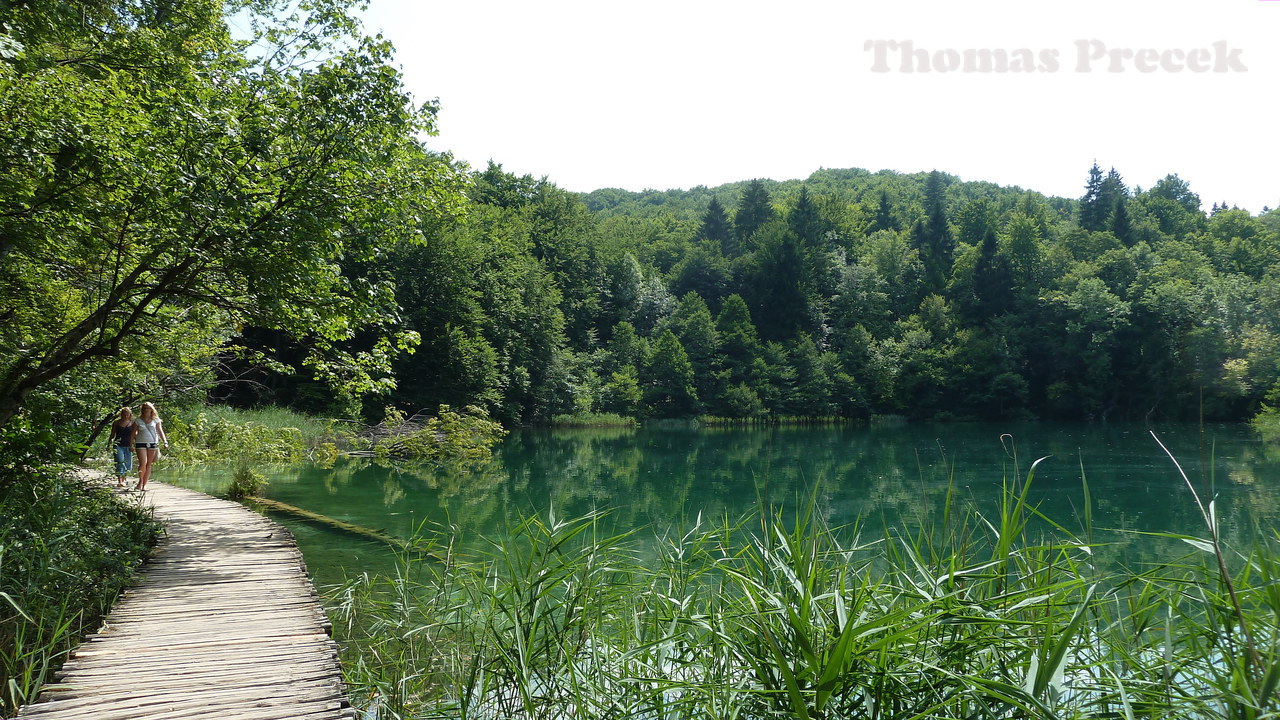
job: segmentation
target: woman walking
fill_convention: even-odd
[[[135,443],[139,464],[138,472],[139,480],[134,489],[145,490],[160,447],[168,448],[168,444],[161,420],[154,405],[149,402],[144,402],[134,423],[136,427]]]
[[[112,424],[107,443],[113,448],[117,483],[116,487],[123,487],[128,473],[132,470],[133,439],[136,429],[131,409],[127,407],[122,407],[119,412],[119,416]]]

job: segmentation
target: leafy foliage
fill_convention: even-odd
[[[408,418],[393,410],[389,412],[387,420],[373,430],[372,455],[378,459],[421,460],[466,464],[486,461],[490,458],[492,448],[506,433],[500,424],[490,419],[483,409],[470,405],[461,413],[442,405],[436,415],[424,418],[418,417]]]
[[[920,418],[1244,418],[1258,411],[1266,392],[1280,380],[1275,280],[1280,244],[1273,212],[1259,216],[1223,207],[1207,218],[1186,182],[1171,174],[1146,191],[1131,191],[1116,170],[1092,169],[1085,197],[1078,202],[929,172],[915,175],[825,169],[800,182],[754,181],[686,191],[599,191],[580,197],[594,218],[567,209],[574,201],[542,181],[505,176],[494,166],[476,176],[477,183],[524,189],[488,212],[533,214],[542,225],[512,234],[493,226],[469,237],[466,267],[484,268],[480,258],[510,258],[542,274],[547,284],[499,307],[475,302],[460,321],[446,309],[459,298],[483,298],[476,285],[485,270],[457,273],[458,282],[412,310],[432,319],[429,344],[457,336],[449,349],[412,360],[475,368],[484,381],[473,385],[460,370],[413,374],[437,385],[412,401],[481,402],[504,421],[537,422],[576,412],[783,418],[900,414]],[[666,331],[672,331],[695,373],[688,401],[655,401],[658,386],[671,386],[677,364]],[[461,334],[497,351],[475,364]],[[532,324],[528,302],[541,296],[557,305]],[[536,349],[537,362],[526,362],[499,338]],[[432,278],[451,276],[448,268],[433,266]],[[635,401],[632,375],[647,398]]]
[[[0,424],[24,409],[59,415],[83,436],[114,406],[163,393],[197,391],[221,380],[217,398],[241,405],[272,402],[354,418],[371,392],[404,409],[475,405],[505,424],[528,424],[587,412],[692,416],[703,412],[761,417],[898,414],[924,418],[1246,418],[1280,380],[1279,220],[1222,205],[1207,216],[1187,181],[1171,174],[1143,192],[1095,164],[1078,201],[931,173],[823,169],[802,181],[757,180],[686,190],[570,194],[544,179],[508,174],[497,163],[470,174],[419,143],[434,130],[435,105],[410,101],[384,41],[363,37],[342,0],[246,1],[254,45],[231,38],[213,0],[92,4],[75,13],[53,0],[34,0],[4,9],[6,49],[0,63],[0,164],[0,342],[15,350],[0,360]],[[692,395],[671,384],[684,372],[666,332],[671,331],[693,369]]]
[[[82,479],[53,469],[7,464],[0,468],[0,693],[0,711],[11,717],[21,705],[34,701],[40,686],[86,633],[96,629],[103,614],[157,539],[160,528],[147,509],[118,502],[106,488],[88,486]],[[3,458],[8,462],[13,457],[6,451]]]
[[[7,5],[0,19],[21,51],[0,63],[0,161],[6,169],[0,184],[0,296],[5,312],[0,338],[11,350],[0,363],[0,424],[8,421],[33,394],[75,371],[118,376],[115,358],[124,358],[134,378],[162,376],[171,354],[219,347],[246,324],[274,328],[306,344],[306,365],[352,402],[371,390],[387,389],[390,358],[416,341],[399,326],[393,288],[384,275],[362,268],[400,241],[417,241],[421,221],[458,210],[460,180],[446,160],[423,151],[416,136],[433,131],[434,106],[416,107],[403,91],[386,43],[362,37],[340,1],[314,0],[297,5],[304,19],[283,11],[287,2],[243,3],[256,29],[254,50],[231,38],[222,19],[223,3],[211,1],[70,4],[37,0]]]
[[[245,464],[236,468],[232,475],[231,481],[226,492],[227,498],[231,500],[240,500],[257,496],[268,486],[269,482],[264,475],[253,470]]]

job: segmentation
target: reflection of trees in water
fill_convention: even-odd
[[[940,527],[949,492],[954,507],[995,517],[1004,487],[1020,486],[1037,457],[1050,457],[1038,466],[1028,501],[1067,531],[1084,539],[1082,467],[1092,493],[1097,562],[1134,565],[1190,547],[1177,541],[1157,541],[1125,530],[1205,534],[1196,505],[1175,467],[1140,426],[1027,425],[1013,428],[984,424],[871,427],[720,429],[695,430],[690,428],[534,430],[512,433],[487,464],[468,468],[382,467],[366,461],[340,462],[322,472],[324,493],[340,515],[362,501],[370,504],[360,512],[407,516],[397,527],[411,530],[409,518],[428,519],[471,534],[498,535],[513,521],[552,509],[562,518],[605,509],[618,528],[648,527],[660,534],[684,531],[700,512],[705,519],[737,518],[759,509],[790,515],[819,487],[818,508],[832,528],[860,523],[865,538],[886,528]],[[1242,427],[1214,428],[1214,446],[1204,451],[1197,429],[1178,426],[1161,433],[1198,489],[1207,476],[1217,482],[1217,511],[1226,540],[1245,543],[1254,521],[1273,522],[1280,511],[1280,452],[1258,444]],[[1045,523],[1037,523],[1028,532],[1064,535]],[[282,482],[304,484],[308,479],[298,476]]]

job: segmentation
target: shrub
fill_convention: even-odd
[[[227,498],[235,501],[257,496],[267,487],[268,483],[266,476],[253,470],[246,465],[240,465],[234,472],[226,493]]]
[[[493,446],[508,433],[499,423],[490,419],[484,409],[469,405],[462,414],[454,411],[447,405],[441,405],[436,416],[425,417],[420,415],[408,418],[397,412],[388,412],[388,420],[371,430],[372,455],[380,459],[473,463],[491,459]]]
[[[89,485],[69,472],[0,462],[0,693],[0,713],[9,718],[20,705],[34,701],[40,687],[84,633],[97,629],[100,618],[159,536],[160,527],[147,508],[121,503],[111,491]]]

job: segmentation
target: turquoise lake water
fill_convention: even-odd
[[[1206,505],[1212,498],[1223,536],[1231,543],[1246,543],[1280,518],[1280,448],[1263,446],[1245,425],[1161,425],[969,424],[730,429],[671,428],[515,431],[497,449],[491,462],[467,470],[387,468],[365,460],[342,460],[329,467],[309,465],[260,469],[271,479],[266,497],[405,538],[417,532],[455,535],[466,546],[501,537],[510,524],[532,513],[565,517],[603,509],[616,529],[640,529],[639,537],[682,532],[697,519],[739,518],[754,511],[790,513],[816,490],[818,511],[832,527],[860,526],[863,537],[881,535],[884,527],[911,528],[938,521],[950,488],[954,500],[991,515],[998,508],[1003,487],[1025,478],[1033,462],[1041,457],[1029,495],[1033,505],[1068,532],[1082,533],[1085,477],[1090,491],[1095,535],[1107,543],[1098,553],[1110,561],[1135,564],[1189,550],[1184,542],[1142,533],[1206,534],[1204,523],[1191,490],[1150,430],[1170,449]],[[388,547],[286,515],[272,515],[294,532],[318,585],[337,584],[349,572],[388,572],[394,563]],[[156,478],[215,493],[224,491],[230,472],[220,467],[183,471],[164,469]]]

